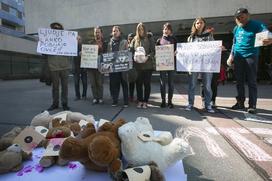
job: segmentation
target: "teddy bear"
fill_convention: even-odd
[[[113,122],[106,122],[96,131],[94,124],[88,123],[85,127],[80,134],[81,138],[67,138],[63,143],[60,150],[60,157],[66,160],[73,161],[79,161],[88,169],[96,171],[103,172],[109,171],[110,173],[114,173],[121,169],[122,164],[120,159],[121,153],[121,146],[120,140],[118,136],[118,128],[126,122],[122,119],[118,120]]]
[[[30,160],[32,157],[32,153],[26,154],[28,153],[24,152],[18,144],[13,144],[10,146],[5,150],[0,152],[0,174],[6,173],[12,171],[18,171],[23,168],[22,162],[26,160]]]
[[[43,126],[47,128],[51,128],[52,126],[52,121],[53,119],[58,117],[62,115],[65,115],[65,121],[72,123],[77,122],[81,121],[79,120],[84,120],[88,122],[95,123],[94,118],[92,115],[85,115],[81,113],[77,112],[66,111],[62,111],[52,115],[50,115],[48,111],[45,111],[35,116],[32,120],[30,125],[35,127],[36,126]]]
[[[123,125],[119,128],[118,133],[120,140],[121,138],[121,143],[122,153],[126,161],[131,165],[136,166],[145,165],[152,161],[158,164],[159,169],[163,171],[171,165],[187,156],[190,147],[188,143],[184,140],[180,138],[174,138],[170,143],[166,144],[161,144],[156,140],[159,138],[154,135],[156,134],[149,134],[151,130],[149,130],[152,126],[147,118],[138,117],[135,122],[130,122]],[[144,140],[143,136],[146,136],[147,140]],[[167,142],[171,139],[167,139],[166,138]]]
[[[152,161],[147,165],[137,167],[129,168],[126,169],[121,171],[118,171],[114,179],[112,180],[119,181],[147,181],[145,180],[154,181],[165,181],[165,178],[163,174],[158,167],[156,163]]]
[[[67,138],[72,135],[71,129],[65,125],[63,125],[59,122],[61,122],[61,118],[55,118],[57,119],[53,119],[52,122],[53,128],[50,128],[47,133],[45,139],[45,141],[43,141],[43,146],[46,148],[49,144],[50,140],[56,138]],[[45,167],[46,168],[51,166],[56,163],[61,166],[67,165],[68,163],[68,161],[63,159],[58,156],[43,156],[39,162],[41,166]]]
[[[17,126],[13,128],[13,129],[6,133],[2,136],[1,135],[0,142],[0,151],[2,151],[6,149],[13,144],[13,141],[15,137],[21,133],[23,129],[21,127],[17,127]]]

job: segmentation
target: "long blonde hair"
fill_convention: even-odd
[[[191,36],[195,36],[198,32],[198,30],[196,28],[196,22],[200,20],[204,22],[204,26],[202,32],[199,33],[201,33],[205,31],[206,27],[206,22],[204,18],[203,17],[199,17],[195,19],[192,25],[191,32]]]
[[[147,36],[147,32],[145,27],[143,23],[139,23],[136,28],[136,36],[134,38],[137,44],[139,44],[141,38],[140,35],[140,28],[143,28],[144,32],[144,38],[143,36],[144,40]]]

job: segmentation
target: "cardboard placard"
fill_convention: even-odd
[[[54,139],[50,139],[48,146],[47,146],[43,156],[59,156],[59,153],[61,146],[66,138],[52,138]]]
[[[33,151],[33,149],[37,147],[40,142],[44,139],[44,137],[36,131],[35,130],[35,129],[31,127],[27,127],[14,139],[13,143],[15,143],[21,146],[21,147],[24,152],[29,153]]]

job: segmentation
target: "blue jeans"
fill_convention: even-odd
[[[245,86],[244,88],[245,81],[247,81],[249,93],[249,101],[248,103],[250,108],[256,108],[257,98],[257,70],[258,58],[254,56],[250,57],[244,58],[240,56],[235,56],[234,59],[234,69],[237,82],[237,86],[236,84],[238,94],[237,96],[237,100],[245,100]]]
[[[204,91],[204,96],[205,106],[206,108],[210,106],[211,104],[212,93],[211,86],[211,82],[213,74],[214,73],[200,73],[202,74],[202,78]],[[197,78],[199,73],[195,72],[191,72],[193,73],[189,74],[188,79],[189,83],[188,94],[189,105],[194,105],[195,92],[195,88],[197,83]]]

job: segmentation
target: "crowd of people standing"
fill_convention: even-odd
[[[129,107],[129,101],[135,101],[134,96],[134,90],[136,84],[137,105],[135,107],[147,109],[151,91],[151,79],[154,68],[155,54],[155,45],[162,45],[173,44],[175,53],[177,41],[174,36],[171,24],[167,22],[163,25],[161,37],[155,42],[153,35],[146,31],[146,27],[142,22],[137,25],[135,33],[130,33],[126,39],[123,38],[122,31],[120,26],[113,26],[110,40],[106,41],[103,35],[103,31],[101,27],[94,27],[94,40],[90,43],[98,46],[98,55],[105,53],[114,52],[122,50],[128,50],[132,52],[133,62],[134,78],[128,79],[127,72],[115,72],[109,73],[109,81],[110,93],[112,100],[112,106],[117,106],[119,102],[120,85],[122,87],[123,99],[123,107]],[[244,8],[239,8],[235,13],[235,17],[236,25],[233,32],[234,34],[233,44],[228,62],[230,64],[234,64],[235,70],[235,76],[237,79],[237,102],[231,109],[244,109],[245,95],[244,84],[247,79],[249,91],[249,106],[247,111],[251,113],[256,113],[257,95],[257,74],[258,48],[254,47],[255,34],[267,30],[264,24],[254,20],[251,20],[248,10]],[[73,66],[75,93],[75,100],[86,99],[87,95],[87,80],[89,79],[91,87],[93,104],[101,104],[104,102],[103,97],[103,83],[104,75],[98,69],[90,68],[80,68],[80,61],[82,40],[78,35],[78,56],[73,58]],[[59,108],[59,79],[61,83],[61,102],[64,110],[69,110],[68,103],[68,77],[69,67],[68,58],[64,56],[58,56],[48,55],[48,64],[52,81],[52,91],[53,103],[47,110],[53,110]],[[205,72],[188,72],[188,103],[186,107],[188,111],[192,110],[194,106],[195,88],[197,84],[197,79],[200,77],[202,81],[202,88],[203,108],[210,113],[215,113],[214,109],[217,85],[218,74]],[[167,107],[175,108],[172,100],[174,91],[174,82],[175,70],[159,71],[160,76],[161,108]],[[190,34],[186,42],[193,42],[213,41],[213,29],[207,28],[206,22],[204,18],[198,17],[193,22]],[[50,27],[53,29],[64,29],[60,23],[52,23]],[[264,45],[272,44],[272,39],[264,39]],[[144,52],[144,56],[136,56],[139,51]],[[80,91],[80,79],[82,82],[82,94]],[[168,96],[165,95],[168,88]],[[224,46],[221,51],[225,51]]]

